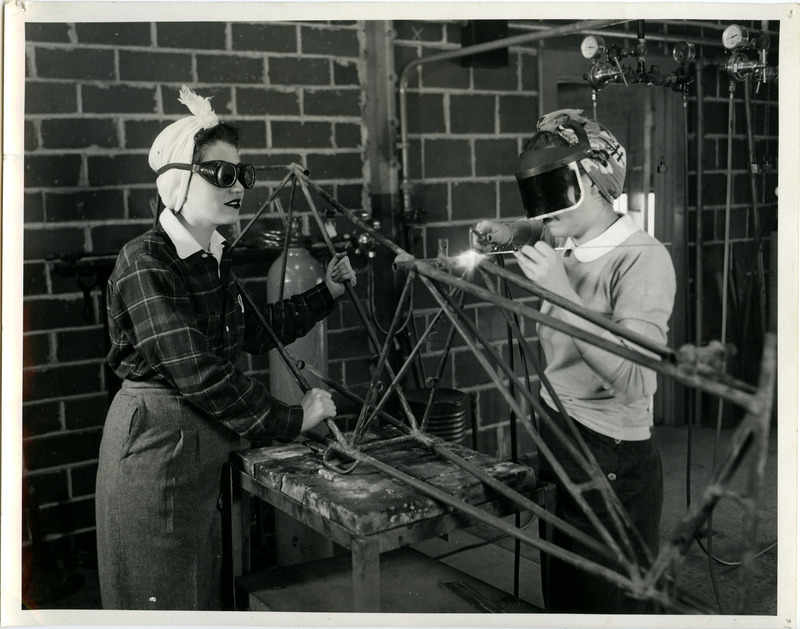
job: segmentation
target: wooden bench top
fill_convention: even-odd
[[[315,513],[361,535],[368,535],[421,521],[454,511],[409,485],[389,477],[362,462],[351,474],[340,474],[325,467],[322,462],[324,446],[313,442],[296,442],[289,444],[241,451],[234,455],[233,464],[262,485],[293,499]],[[476,506],[499,497],[471,474],[416,442],[373,447],[367,451],[369,455]],[[536,485],[535,472],[527,466],[499,460],[455,444],[448,444],[448,448],[483,471],[519,492],[531,491]],[[336,463],[345,468],[350,463],[342,461]]]

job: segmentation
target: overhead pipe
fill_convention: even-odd
[[[626,22],[631,20],[588,20],[558,27],[547,30],[524,34],[444,52],[413,60],[408,63],[403,67],[398,81],[400,124],[400,145],[402,174],[401,183],[402,210],[405,216],[411,209],[411,200],[408,151],[409,142],[408,137],[407,86],[411,72],[424,65],[441,61],[445,61],[521,44],[553,38]]]

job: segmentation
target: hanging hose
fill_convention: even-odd
[[[735,124],[734,97],[735,83],[731,80],[729,88],[728,142],[725,222],[723,264],[722,299],[722,323],[721,342],[725,344],[727,336],[728,296],[728,280],[730,260],[730,217],[732,201],[732,143]],[[714,563],[729,567],[739,567],[743,563],[723,560],[713,555],[713,510],[708,515],[707,532],[708,543],[705,547],[699,537],[695,536],[696,543],[708,558],[709,571],[716,600],[721,613],[725,613],[723,607]],[[720,399],[718,405],[718,411],[712,461],[712,474],[717,470],[724,402]],[[686,483],[685,487],[687,508],[691,502],[691,468],[692,436],[691,423],[689,423],[687,443]],[[754,555],[754,559],[777,547],[777,541],[774,541]],[[697,141],[702,143],[702,138],[698,137]],[[702,168],[702,164],[698,163],[698,169]],[[702,105],[698,102],[698,108]]]
[[[722,316],[721,344],[725,345],[727,338],[728,292],[728,281],[730,261],[730,221],[732,198],[733,177],[732,172],[732,147],[735,122],[734,96],[735,88],[735,83],[732,79],[729,83],[729,101],[728,124],[726,197],[723,253]],[[715,595],[721,613],[725,613],[722,605],[713,558],[713,511],[710,511],[708,517],[707,533],[708,541],[708,561],[710,574]],[[719,400],[718,407],[715,437],[712,460],[712,474],[716,471],[718,462],[718,455],[724,404],[723,400]],[[723,359],[723,371],[727,366]]]
[[[520,568],[521,546],[519,540],[515,540],[514,586],[513,592],[515,596],[519,597],[520,577]],[[512,462],[518,462],[518,452],[516,416],[512,410],[510,416],[510,430],[512,454]],[[509,363],[512,370],[514,369],[514,361],[513,332],[510,325],[507,325],[507,339],[509,351]],[[519,350],[526,386],[530,393],[530,377],[525,354],[520,346]],[[509,300],[513,300],[509,284],[503,280],[504,289]],[[521,528],[521,521],[520,512],[515,513],[515,523],[518,528]],[[504,261],[502,256],[498,256],[498,266],[505,267]],[[514,395],[513,381],[509,381],[509,392]],[[518,316],[514,314],[514,320],[519,324]],[[521,338],[518,343],[522,342]]]

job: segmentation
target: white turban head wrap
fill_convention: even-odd
[[[210,104],[210,98],[198,96],[184,85],[180,90],[178,101],[185,105],[193,115],[181,119],[169,125],[156,138],[151,148],[149,156],[149,165],[156,172],[168,164],[177,163],[192,164],[195,148],[195,136],[198,131],[212,128],[219,124],[219,119]],[[160,174],[156,181],[159,194],[165,206],[176,213],[180,211],[186,198],[191,174],[189,170],[169,169]]]

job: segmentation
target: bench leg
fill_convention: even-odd
[[[380,556],[377,540],[354,539],[351,546],[352,560],[353,598],[354,612],[376,613],[380,611]]]
[[[222,604],[224,610],[237,611],[237,605],[235,585],[236,578],[249,572],[249,501],[244,499],[242,490],[235,481],[235,476],[238,472],[227,464],[223,466],[222,493],[222,525],[223,543],[222,590]]]

